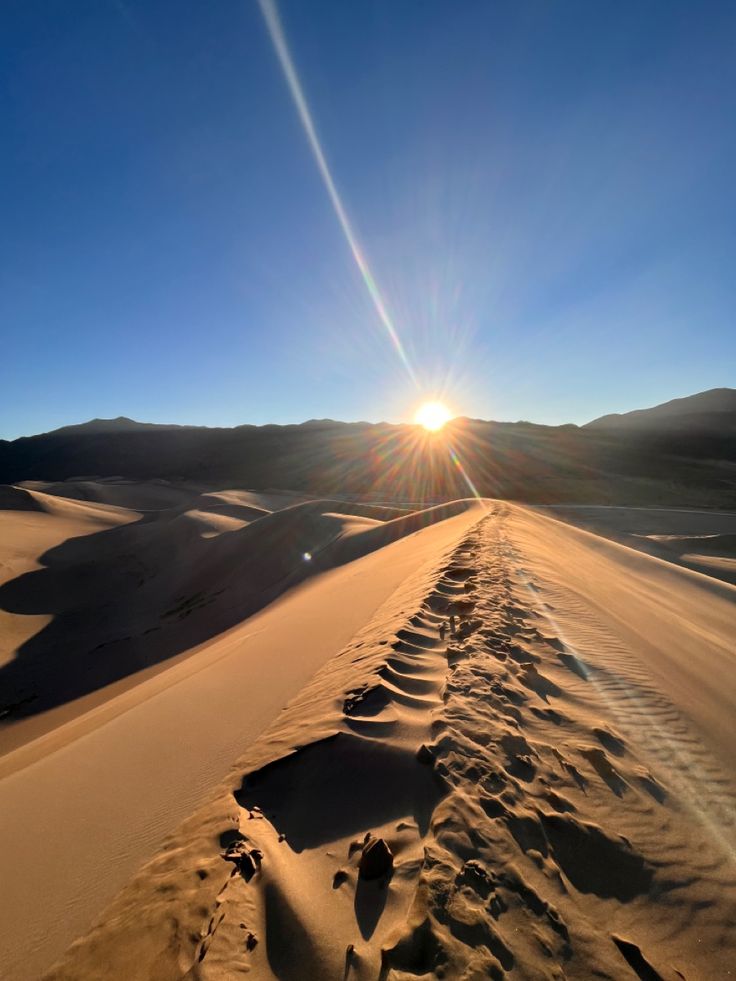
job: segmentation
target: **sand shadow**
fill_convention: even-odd
[[[433,770],[418,763],[414,755],[399,748],[359,737],[351,733],[339,733],[312,744],[245,777],[234,798],[247,810],[258,806],[279,832],[284,833],[291,848],[297,852],[364,832],[401,818],[412,817],[417,824],[421,835],[426,833],[432,812],[445,791]]]
[[[0,609],[14,614],[51,616],[52,620],[19,647],[13,660],[0,667],[0,707],[11,720],[37,714],[88,694],[195,647],[248,618],[315,572],[339,563],[341,556],[327,554],[323,563],[306,564],[303,552],[327,550],[338,531],[339,522],[324,515],[284,520],[270,514],[234,531],[207,539],[179,507],[148,513],[138,521],[67,540],[44,553],[40,558],[43,568],[23,574],[0,586]],[[216,509],[206,502],[200,510],[236,514],[237,508]]]
[[[388,884],[385,880],[367,881],[358,876],[357,880],[354,904],[354,911],[361,935],[364,940],[369,940],[374,932],[385,908],[388,896]]]
[[[541,822],[558,864],[573,886],[580,892],[586,894],[592,893],[604,899],[614,898],[623,903],[629,902],[638,896],[649,892],[653,879],[653,868],[621,837],[612,838],[595,825],[580,822],[569,815],[540,813]]]
[[[348,563],[416,531],[464,511],[470,505],[463,500],[379,522],[358,535],[343,536],[344,515],[375,513],[375,507],[358,503],[327,500],[306,502],[264,515],[241,528],[206,538],[185,510],[244,514],[238,509],[221,509],[203,494],[186,505],[150,512],[135,522],[69,540],[47,551],[40,560],[44,567],[11,580],[0,587],[0,609],[16,614],[52,616],[52,620],[17,649],[14,659],[0,669],[0,708],[13,720],[45,711],[90,693],[199,645],[246,619],[310,576]]]

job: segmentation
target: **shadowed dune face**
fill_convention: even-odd
[[[176,506],[128,514],[131,523],[67,539],[39,556],[42,568],[25,573],[0,586],[0,610],[22,617],[43,616],[47,622],[17,648],[14,658],[0,668],[1,709],[9,722],[66,703],[190,649],[244,620],[307,577],[355,559],[460,510],[467,505],[458,502],[417,513],[383,506],[327,500],[298,503],[273,513],[232,491],[223,496],[165,488],[164,500],[176,499]],[[162,503],[157,485],[150,496],[143,487],[118,485],[114,494],[109,495],[111,484],[95,485],[86,481],[73,501],[26,489],[10,495],[13,501],[37,503],[34,495],[52,502],[53,508],[70,508],[75,512],[109,505],[77,503],[95,498]]]
[[[137,512],[102,504],[81,504],[75,501],[58,498],[30,489],[7,487],[0,491],[0,520],[0,588],[15,589],[8,584],[24,580],[42,568],[42,556],[67,543],[133,522],[140,517]],[[49,612],[35,612],[32,605],[29,613],[17,614],[0,606],[0,670],[16,657],[16,652],[48,625],[53,615]],[[4,691],[0,704],[7,704]]]
[[[33,495],[26,488],[4,485],[0,485],[0,511],[31,511],[42,512],[43,508]]]
[[[187,505],[198,496],[198,490],[185,486],[178,486],[165,481],[140,481],[130,480],[120,477],[53,481],[31,480],[22,482],[19,487],[26,490],[73,501],[111,505],[128,509],[144,511],[159,510]]]

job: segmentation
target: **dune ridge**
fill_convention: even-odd
[[[121,976],[135,964],[138,977],[226,978],[241,972],[268,979],[455,977],[684,978],[727,977],[734,961],[736,778],[730,721],[735,700],[731,642],[735,622],[732,588],[517,506],[494,503],[483,520],[405,585],[312,681],[235,766],[223,792],[171,837],[167,850],[145,867],[90,934],[76,943],[48,978],[98,978],[96,964],[111,965]],[[359,870],[367,847],[385,841],[382,874],[367,879]],[[451,613],[457,620],[454,636],[439,633]],[[693,671],[713,680],[693,692]]]
[[[264,495],[268,503],[288,505],[272,512],[256,502],[265,498],[241,492],[204,493],[178,488],[172,505],[173,488],[146,488],[124,482],[87,483],[18,490],[12,500],[33,501],[46,515],[80,520],[30,564],[0,584],[0,609],[12,628],[6,663],[0,667],[1,708],[7,723],[0,731],[0,751],[7,751],[69,719],[74,701],[80,701],[79,710],[104,698],[107,687],[160,665],[242,622],[309,577],[344,564],[469,507],[460,501],[408,514],[399,508],[335,500],[296,500],[286,495]],[[151,504],[156,506],[138,512],[122,505]],[[68,652],[62,660],[56,656],[60,648]],[[76,496],[59,497],[61,489]]]
[[[158,670],[142,671],[105,691],[105,699],[91,706],[70,703],[71,718],[0,759],[0,837],[14,844],[0,854],[0,878],[3,882],[5,927],[0,937],[0,975],[16,981],[37,978],[77,935],[82,934],[137,868],[161,847],[166,835],[204,800],[233,763],[324,663],[330,660],[416,570],[435,565],[439,554],[484,513],[476,501],[459,504],[456,514],[420,529],[404,523],[407,535],[340,566],[311,575],[251,617],[161,665]],[[144,928],[138,913],[132,920],[136,934]],[[122,976],[133,977],[136,972],[126,968]]]

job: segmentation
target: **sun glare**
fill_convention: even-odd
[[[414,422],[429,431],[435,432],[439,430],[452,418],[452,414],[448,408],[442,403],[438,401],[429,401],[422,404],[417,410],[414,417]]]

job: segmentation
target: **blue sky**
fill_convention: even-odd
[[[3,137],[0,158],[0,437],[12,438],[99,416],[212,425],[299,421],[315,417],[400,421],[409,417],[420,398],[440,392],[457,411],[476,417],[574,423],[736,381],[736,4],[703,2],[537,2],[397,0],[376,3],[282,0],[278,8],[290,51],[339,195],[419,384],[414,385],[385,330],[339,225],[256,0],[8,0],[0,10],[0,91]]]

